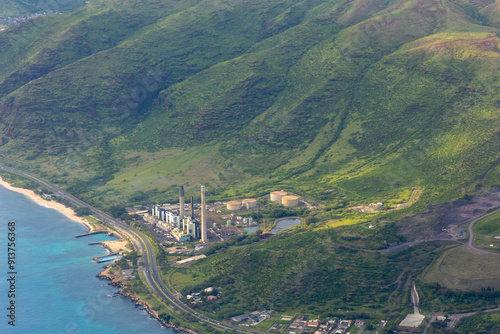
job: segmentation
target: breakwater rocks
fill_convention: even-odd
[[[122,281],[122,277],[115,275],[110,273],[110,267],[106,267],[104,271],[95,276],[99,277],[98,278],[111,281],[111,285],[116,286],[121,288],[118,293],[123,296],[130,298],[135,303],[136,307],[141,307],[151,316],[160,322],[164,327],[171,329],[176,332],[180,333],[193,334],[197,334],[197,333],[187,328],[181,327],[165,321],[159,317],[158,313],[154,310],[151,307],[148,303],[141,300],[139,296],[132,292],[123,289],[125,286]]]

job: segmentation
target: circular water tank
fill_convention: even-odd
[[[273,201],[281,201],[282,197],[287,195],[287,192],[286,192],[282,190],[280,191],[274,191],[270,193],[270,200]]]
[[[257,207],[257,200],[255,199],[245,199],[242,201],[243,207],[244,205],[246,209],[251,209]]]
[[[240,201],[231,201],[227,202],[227,209],[230,210],[235,211],[241,209],[242,205]]]
[[[297,206],[299,202],[299,198],[298,196],[290,195],[291,196],[286,196],[282,197],[282,204],[287,207],[293,207]]]

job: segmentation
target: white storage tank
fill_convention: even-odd
[[[293,207],[297,206],[299,202],[299,198],[298,196],[290,195],[288,196],[286,196],[282,197],[282,204],[287,207]]]
[[[282,197],[288,195],[286,194],[288,193],[283,190],[279,191],[274,191],[270,193],[270,200],[272,201],[281,202]]]
[[[244,199],[242,202],[243,206],[247,209],[257,208],[257,200],[255,199]]]
[[[239,201],[231,201],[227,202],[227,209],[233,211],[240,210],[242,206],[241,202]]]

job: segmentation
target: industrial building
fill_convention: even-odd
[[[160,205],[157,205],[152,208],[152,215],[153,217],[157,217],[160,224],[170,229],[173,228],[179,228],[181,223],[181,220],[180,216],[159,206]]]
[[[152,216],[156,218],[158,227],[171,232],[175,239],[181,242],[192,240],[201,240],[205,243],[207,239],[206,232],[205,203],[204,186],[202,186],[202,199],[201,218],[202,222],[200,227],[200,224],[194,217],[194,201],[192,196],[191,199],[191,216],[185,216],[185,205],[184,190],[183,186],[180,186],[179,191],[179,215],[158,205],[153,206],[152,211]],[[203,235],[203,230],[205,231]]]

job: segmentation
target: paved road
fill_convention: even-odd
[[[152,244],[141,232],[117,219],[65,192],[57,186],[37,176],[6,166],[0,165],[0,170],[4,170],[30,179],[66,199],[75,205],[82,207],[88,207],[91,211],[93,215],[109,223],[118,231],[130,237],[130,239],[139,249],[143,255],[143,259],[145,271],[144,273],[148,284],[157,294],[161,298],[177,310],[186,312],[195,317],[199,321],[221,330],[233,331],[239,333],[253,333],[250,331],[224,324],[196,312],[175,298],[175,297],[162,282],[158,274],[158,270]]]

